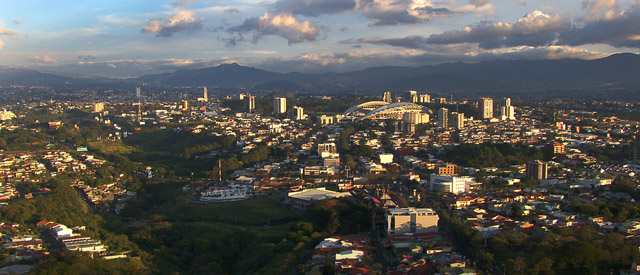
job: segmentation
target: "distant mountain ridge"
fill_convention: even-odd
[[[498,60],[475,63],[465,63],[459,62],[417,67],[376,67],[344,73],[305,74],[301,73],[281,73],[243,66],[233,63],[208,68],[180,70],[170,73],[148,75],[133,79],[110,79],[72,76],[17,69],[0,69],[0,85],[22,84],[57,85],[68,83],[80,84],[92,82],[126,85],[171,86],[175,87],[198,86],[262,90],[301,91],[321,92],[326,91],[371,91],[416,89],[440,92],[473,91],[505,91],[516,92],[521,91],[601,89],[620,89],[632,91],[640,91],[640,54],[622,53],[595,60],[567,59],[547,60]]]

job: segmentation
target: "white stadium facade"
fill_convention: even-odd
[[[412,112],[416,112],[425,113],[429,112],[429,109],[423,106],[413,103],[406,102],[390,103],[382,101],[370,101],[351,107],[345,111],[344,116],[348,118],[352,118],[356,120],[368,120],[366,119],[375,120],[398,120],[402,119],[405,113]]]

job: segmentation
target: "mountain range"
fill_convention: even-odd
[[[594,60],[569,59],[547,60],[499,60],[476,63],[449,63],[416,67],[376,67],[357,71],[342,73],[307,74],[299,73],[278,73],[239,65],[235,63],[200,69],[180,70],[170,73],[148,75],[130,79],[115,79],[67,75],[23,69],[0,68],[0,85],[48,85],[53,86],[76,85],[145,85],[153,87],[186,87],[207,86],[211,88],[321,92],[326,91],[366,91],[377,92],[385,90],[402,90],[413,89],[421,91],[450,92],[462,91],[473,92],[515,92],[519,91],[528,92],[551,90],[559,91],[568,90],[621,90],[633,92],[640,90],[640,54],[622,53]]]

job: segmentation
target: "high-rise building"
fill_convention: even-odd
[[[431,102],[431,98],[429,94],[423,94],[418,96],[419,98],[419,103],[429,103]]]
[[[244,98],[244,108],[247,113],[251,113],[254,112],[255,108],[255,96],[249,95],[245,97]]]
[[[393,101],[393,99],[391,91],[386,91],[385,93],[384,91],[383,97],[383,101],[388,103],[392,103]]]
[[[208,100],[208,94],[207,87],[205,86],[203,86],[203,98],[206,103]]]
[[[243,99],[247,96],[246,95],[245,93],[241,93],[238,95],[238,99],[241,100],[245,100]]]
[[[406,101],[414,103],[418,102],[418,98],[417,91],[414,90],[410,90],[408,93],[408,100]]]
[[[303,120],[305,117],[304,113],[304,109],[301,107],[294,106],[292,110],[292,119],[297,120]]]
[[[274,113],[278,114],[281,113],[286,113],[286,98],[282,98],[278,97],[276,98],[275,98],[273,103]]]
[[[533,179],[538,180],[543,179],[547,179],[548,175],[548,165],[547,163],[536,160],[537,161],[532,161],[527,163],[526,166],[526,178],[529,179]]]
[[[452,112],[451,111],[450,121],[449,119],[450,125],[450,126],[458,130],[464,128],[464,113]]]
[[[139,98],[141,97],[141,91],[140,87],[136,87],[136,97]]]
[[[98,113],[102,112],[104,109],[104,103],[95,103],[94,105],[93,112]]]
[[[511,99],[509,98],[503,98],[501,104],[500,110],[501,112],[501,116],[502,120],[515,120],[515,110],[513,106],[511,106]]]
[[[493,99],[491,98],[480,98],[479,104],[479,108],[481,108],[481,119],[489,119],[493,118]]]
[[[438,112],[438,127],[444,128],[448,128],[449,127],[449,123],[448,114],[449,116],[448,110],[447,108],[440,108]]]

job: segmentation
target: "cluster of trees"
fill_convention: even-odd
[[[495,264],[505,269],[506,274],[526,273],[531,274],[550,274],[554,273],[567,274],[600,274],[609,273],[611,269],[628,268],[631,262],[640,258],[640,254],[636,246],[625,242],[624,236],[616,233],[601,234],[591,227],[580,227],[576,228],[557,228],[550,232],[540,234],[536,232],[526,233],[509,230],[504,230],[487,241],[488,254],[495,259]]]
[[[480,168],[485,167],[506,167],[512,165],[522,164],[532,160],[543,160],[547,161],[553,159],[553,152],[545,148],[540,149],[522,144],[494,143],[485,143],[483,144],[463,144],[453,149],[446,151],[442,157],[443,160],[461,165]]]
[[[340,199],[336,199],[320,201],[313,204],[307,208],[304,216],[308,218],[314,227],[329,234],[352,234],[371,229],[372,223],[373,211],[371,206],[357,201],[351,198],[344,198]]]

